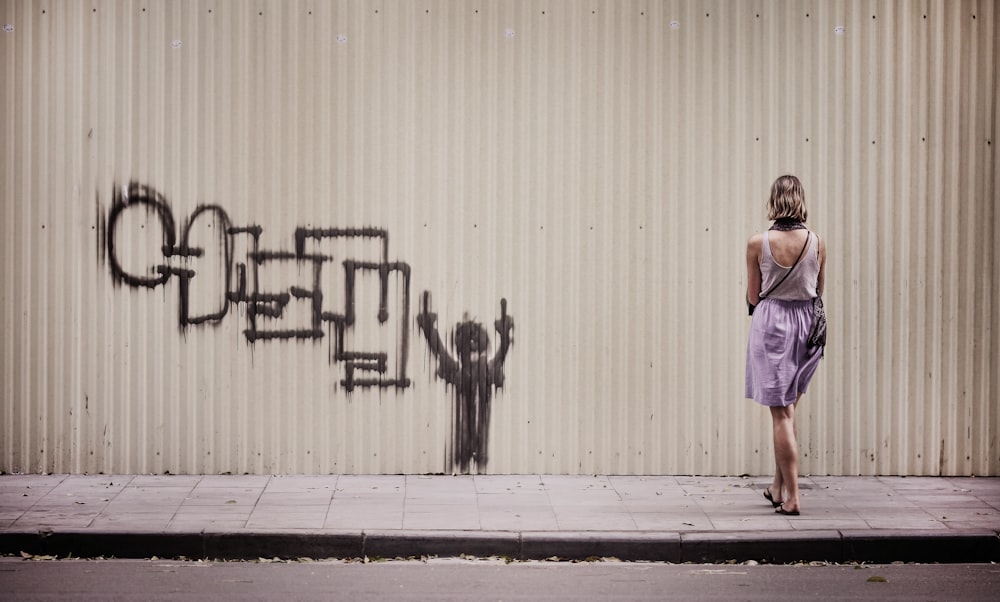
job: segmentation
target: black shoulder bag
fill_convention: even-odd
[[[806,343],[811,347],[825,347],[827,336],[827,321],[824,304],[822,299],[817,290],[817,296],[813,300],[813,323]],[[818,235],[817,242],[819,243]]]

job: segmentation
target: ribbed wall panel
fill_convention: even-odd
[[[828,241],[829,350],[799,411],[802,471],[815,474],[1000,474],[998,198],[997,5],[986,1],[715,0],[387,1],[9,1],[0,7],[0,148],[3,154],[0,260],[0,470],[25,472],[318,473],[418,473],[460,471],[452,451],[456,387],[447,383],[417,321],[427,299],[445,346],[463,320],[482,324],[496,352],[502,298],[515,325],[502,388],[487,383],[471,402],[488,415],[488,459],[467,469],[495,473],[762,474],[773,469],[767,411],[743,399],[745,242],[766,224],[763,205],[774,177],[795,172],[806,185],[811,224]],[[152,192],[173,218],[174,247],[165,249],[162,221],[136,199]],[[275,301],[247,297],[252,291],[289,295],[279,317],[267,317]],[[296,228],[341,232],[296,246]],[[167,280],[153,287],[116,276],[116,263],[127,276]],[[385,370],[373,370],[374,353],[384,353]],[[226,247],[234,270],[226,283]]]

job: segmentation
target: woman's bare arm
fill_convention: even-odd
[[[762,252],[763,237],[760,233],[750,238],[747,245],[747,253],[746,257],[747,265],[747,301],[752,305],[756,305],[760,302],[761,284],[762,277],[760,267],[761,256]]]
[[[825,274],[826,248],[825,241],[817,235],[819,243],[819,263],[820,267],[817,286],[817,294],[822,295],[825,288]]]

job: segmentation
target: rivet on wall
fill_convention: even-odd
[[[679,21],[674,20],[669,23],[669,25],[670,29],[675,30],[676,30],[680,29],[680,25]]]

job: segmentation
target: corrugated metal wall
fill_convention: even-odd
[[[0,470],[32,472],[310,473],[487,472],[760,474],[771,471],[769,417],[742,394],[747,319],[744,306],[746,238],[766,226],[763,205],[773,178],[795,172],[805,183],[812,226],[827,238],[830,347],[799,413],[803,472],[818,474],[1000,474],[999,254],[996,173],[998,13],[994,2],[950,1],[341,1],[7,1],[0,3],[0,143],[2,147]],[[473,360],[482,332],[488,333],[490,365]]]

